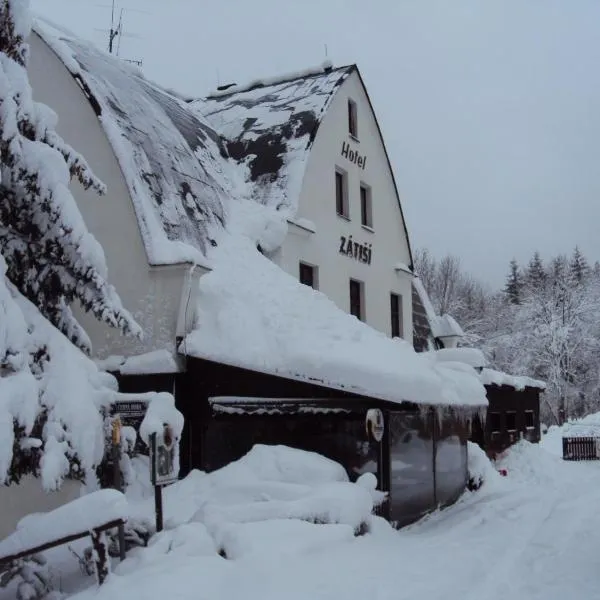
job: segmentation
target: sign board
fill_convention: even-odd
[[[148,402],[143,401],[117,400],[111,406],[111,415],[119,415],[123,426],[127,426],[134,427],[138,431],[141,424],[146,413]]]
[[[150,458],[151,482],[153,486],[162,486],[170,484],[178,480],[178,471],[176,457],[177,442],[170,426],[165,425],[162,434],[153,433],[150,437]]]
[[[366,424],[367,434],[373,438],[377,443],[382,441],[384,433],[384,417],[383,412],[379,409],[368,409],[366,416]]]

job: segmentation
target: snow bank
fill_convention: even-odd
[[[500,480],[501,476],[483,450],[475,443],[468,441],[468,462],[469,486],[474,489],[478,489],[485,484],[487,490],[488,489],[497,485]]]
[[[0,542],[0,556],[7,556],[20,553],[62,538],[88,531],[119,519],[127,520],[128,511],[127,502],[124,495],[116,490],[107,489],[94,492],[66,504],[48,513],[30,515],[21,520],[14,533]]]
[[[545,390],[546,386],[545,382],[527,377],[523,376],[513,376],[502,372],[487,368],[484,368],[481,373],[481,381],[486,385],[495,385],[500,386],[505,385],[510,386],[520,391],[528,387],[536,388],[541,390]]]
[[[562,430],[562,437],[600,437],[600,413],[593,413],[581,419],[571,420],[563,425]]]
[[[497,468],[507,470],[508,476],[512,481],[529,485],[554,483],[560,480],[565,470],[569,470],[569,464],[564,462],[562,458],[548,452],[538,444],[532,444],[524,439],[509,448],[496,463]]]
[[[210,252],[214,269],[200,279],[194,330],[182,343],[180,350],[188,355],[295,379],[319,381],[332,388],[349,390],[369,396],[401,402],[408,401],[424,404],[479,406],[487,404],[485,392],[475,373],[455,368],[455,364],[438,363],[430,357],[417,354],[406,341],[391,339],[341,310],[323,294],[301,284],[256,251],[256,241],[265,238],[265,233],[273,230],[269,223],[284,217],[275,211],[252,203],[239,201],[230,215],[229,236]]]
[[[305,554],[317,551],[324,552],[342,543],[348,543],[354,540],[354,529],[347,525],[318,525],[305,521],[275,519],[267,521],[248,523],[228,527],[223,534],[221,542],[221,547],[227,559],[238,559],[252,555],[261,556],[276,555],[280,556]]]
[[[278,520],[298,520],[310,523],[344,525],[354,532],[369,526],[373,509],[386,496],[375,489],[376,481],[374,475],[362,477],[357,484],[350,483],[345,470],[338,464],[318,454],[281,446],[256,445],[247,455],[221,469],[209,474],[193,471],[184,479],[164,489],[165,528],[174,528],[189,522],[203,523],[218,548],[224,548],[229,544],[235,544],[233,539],[239,531],[241,536],[250,530],[241,525]],[[152,491],[147,489],[145,504],[132,509],[131,518],[151,525],[154,512]],[[140,487],[134,493],[139,504]],[[148,466],[139,464],[144,471]]]

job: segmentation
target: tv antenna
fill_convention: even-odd
[[[98,6],[111,9],[111,22],[109,30],[103,29],[96,30],[108,33],[108,52],[120,57],[121,40],[123,37],[136,38],[141,38],[138,35],[124,32],[123,19],[124,11],[130,11],[145,14],[151,14],[146,11],[139,10],[121,6],[120,10],[116,5],[116,0],[112,0],[111,5],[96,5]],[[142,67],[142,60],[124,59],[125,61]]]

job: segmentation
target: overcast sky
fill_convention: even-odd
[[[537,248],[545,257],[561,252],[569,253],[577,243],[591,262],[600,258],[600,0],[591,0],[168,0],[122,0],[125,32],[139,37],[122,38],[121,56],[141,60],[147,77],[189,94],[204,95],[219,83],[243,83],[256,77],[280,74],[322,63],[326,52],[335,65],[357,63],[367,86],[393,163],[413,247],[428,247],[434,255],[454,254],[460,257],[465,269],[496,287],[502,285],[511,257],[525,263]],[[110,0],[30,0],[35,10],[104,47],[110,20]]]

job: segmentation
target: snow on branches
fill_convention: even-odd
[[[140,334],[139,327],[129,313],[123,308],[114,288],[106,282],[107,272],[103,250],[88,230],[69,188],[70,178],[76,178],[84,188],[104,193],[104,185],[94,176],[85,160],[61,139],[55,131],[57,115],[47,106],[33,101],[27,74],[28,47],[24,40],[29,32],[29,21],[21,12],[25,3],[14,0],[3,0],[0,4],[0,249],[7,265],[7,276],[20,292],[33,302],[48,319],[82,349],[89,352],[89,340],[76,320],[68,305],[77,300],[100,320],[127,333]]]
[[[30,473],[40,476],[45,490],[57,489],[65,477],[86,478],[93,475],[104,454],[103,414],[114,397],[116,384],[113,378],[98,371],[94,364],[74,344],[86,352],[90,350],[90,340],[69,307],[76,300],[100,320],[126,333],[139,334],[139,327],[123,307],[113,287],[106,282],[107,272],[103,250],[87,228],[68,186],[73,177],[85,188],[104,193],[104,185],[95,177],[84,159],[65,143],[55,131],[57,116],[51,109],[33,101],[26,68],[29,51],[25,41],[30,32],[31,17],[27,0],[0,0],[0,485],[18,482],[23,475]]]

